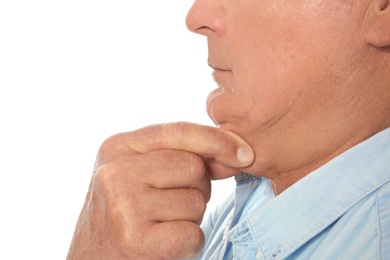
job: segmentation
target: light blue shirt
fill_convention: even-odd
[[[234,193],[201,223],[206,237],[206,243],[203,251],[198,258],[207,260],[218,259],[238,259],[242,260],[263,259],[390,259],[390,127],[350,149],[299,181],[279,195],[274,197],[269,180],[259,177],[255,177],[242,173],[236,176],[237,185]]]

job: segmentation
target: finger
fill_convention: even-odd
[[[163,222],[155,224],[148,229],[145,234],[148,239],[145,244],[149,248],[156,248],[157,255],[150,256],[150,259],[183,259],[193,257],[199,253],[203,246],[205,241],[204,234],[198,225],[192,222],[184,221],[174,221],[172,222]]]
[[[208,177],[212,180],[218,180],[233,176],[238,174],[241,170],[236,168],[234,168],[227,166],[212,158],[205,158],[204,161],[207,173],[208,173]]]
[[[207,197],[206,199],[202,192],[196,189],[171,189],[163,190],[151,188],[145,192],[145,196],[143,196],[141,202],[143,216],[151,221],[156,221],[160,222],[164,221],[175,221],[182,220],[191,221],[195,223],[200,224],[203,218],[204,213],[206,209]]]
[[[105,182],[119,182],[118,185],[126,183],[133,183],[135,180],[139,183],[144,183],[146,187],[152,187],[161,189],[172,188],[201,188],[202,183],[208,181],[205,165],[202,158],[196,154],[174,150],[161,150],[143,154],[137,154],[132,156],[124,157],[99,167],[95,171],[98,176],[105,174],[111,178]]]
[[[139,154],[125,157],[101,166],[95,170],[94,181],[104,189],[106,196],[113,196],[116,201],[121,194],[127,194],[134,191],[136,186],[140,193],[144,189],[152,188],[159,189],[168,189],[191,188],[199,190],[208,202],[211,192],[211,187],[210,179],[206,171],[205,165],[202,158],[196,154],[173,150],[161,150],[143,154]],[[129,187],[134,187],[130,191]]]
[[[242,138],[235,134],[218,128],[190,123],[179,122],[175,123],[159,125],[154,125],[123,135],[123,144],[127,149],[141,153],[149,152],[154,150],[169,149],[181,150],[198,154],[206,158],[213,158],[227,166],[231,167],[240,168],[249,166],[254,161],[254,153],[249,144],[245,142]]]
[[[247,166],[253,161],[254,157],[252,147],[236,134],[218,128],[190,123],[179,122],[170,124],[154,125],[133,132],[131,143],[129,143],[130,147],[135,150],[142,153],[162,149],[173,149],[186,151],[195,153],[207,158],[214,158],[228,166],[237,167]],[[149,138],[140,138],[146,134]]]

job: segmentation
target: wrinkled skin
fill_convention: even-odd
[[[176,124],[156,125],[132,132],[120,134],[109,138],[100,148],[90,188],[76,228],[68,259],[179,259],[195,255],[202,248],[204,241],[203,233],[199,227],[210,195],[210,178],[223,178],[237,174],[239,168],[251,164],[254,156],[250,146],[238,136],[215,128],[186,123],[174,123]],[[225,174],[220,177],[220,171]]]
[[[210,193],[210,180],[231,177],[242,169],[251,174],[270,178],[276,196],[314,170],[349,148],[390,125],[390,13],[389,0],[290,0],[196,0],[187,17],[187,26],[192,31],[206,36],[209,49],[208,64],[215,69],[213,75],[219,87],[210,94],[207,103],[208,113],[219,128],[208,127],[185,123],[158,125],[111,137],[101,147],[88,194],[78,222],[67,259],[180,259],[196,255],[203,247],[204,237],[199,227]]]
[[[278,194],[312,171],[355,144],[363,140],[389,125],[389,121],[384,119],[389,113],[389,54],[383,52],[389,49],[390,27],[388,0],[335,0],[315,0],[311,1],[297,0],[286,1],[282,0],[196,0],[187,17],[187,25],[190,30],[207,37],[209,54],[208,62],[214,69],[213,75],[219,87],[208,96],[207,107],[209,115],[219,127],[235,132],[251,144],[256,152],[256,161],[247,171],[254,175],[262,175],[271,179]]]

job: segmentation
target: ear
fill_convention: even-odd
[[[367,11],[365,22],[366,28],[365,32],[368,43],[377,47],[390,47],[390,0],[373,0]]]

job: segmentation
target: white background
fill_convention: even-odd
[[[102,141],[112,134],[135,129],[149,124],[173,121],[189,121],[211,125],[205,110],[205,101],[209,92],[216,87],[210,75],[211,71],[207,66],[207,53],[206,38],[190,33],[185,26],[186,12],[192,4],[192,0],[175,0],[171,1],[151,0],[136,1],[128,0],[46,0],[2,0],[0,6],[0,259],[65,259],[68,248],[90,179],[96,152]],[[232,181],[217,184],[211,206],[228,191]]]

